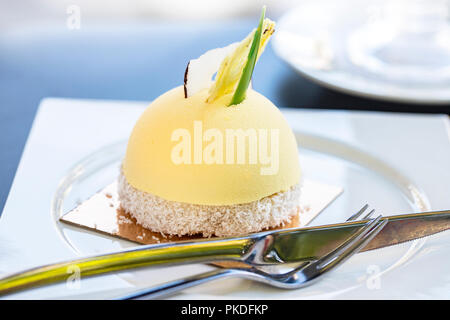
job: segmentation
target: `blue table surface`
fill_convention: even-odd
[[[241,39],[254,27],[255,21],[236,21],[213,23],[140,23],[136,24],[84,26],[79,30],[68,30],[62,22],[60,26],[10,32],[0,35],[0,151],[0,212],[2,211],[25,143],[40,100],[46,97],[59,97],[150,101],[169,89],[182,84],[184,71],[188,61],[215,47],[221,47]],[[300,76],[277,57],[269,46],[257,65],[253,79],[253,87],[265,95],[277,105],[283,107],[376,110],[393,111],[450,113],[450,106],[413,106],[359,98],[326,89]]]

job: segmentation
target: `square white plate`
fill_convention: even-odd
[[[41,104],[27,143],[0,222],[0,276],[27,268],[73,258],[78,255],[61,235],[61,228],[51,213],[51,202],[59,183],[73,165],[86,156],[104,147],[127,139],[135,122],[148,103],[57,99],[45,99]],[[397,179],[401,187],[416,186],[425,202],[424,206],[436,210],[450,209],[450,146],[448,117],[444,115],[417,115],[385,113],[338,111],[319,111],[286,109],[282,111],[295,131],[300,131],[310,149],[326,147],[314,144],[333,140],[352,147],[349,157],[356,156],[359,151],[382,160],[391,171],[393,180]],[[278,290],[243,280],[220,281],[187,291],[176,298],[240,298],[358,298],[450,298],[450,241],[449,231],[412,244],[408,243],[357,255],[338,270],[311,287],[295,291]],[[349,161],[332,159],[328,156],[311,150],[300,151],[305,174],[321,181],[344,186],[344,195],[323,212],[313,224],[319,224],[342,220],[367,201],[385,216],[415,210],[414,204],[399,192],[399,186],[391,185],[387,177],[368,171]],[[66,283],[19,293],[5,298],[111,298],[145,285],[153,284],[212,269],[205,265],[185,266],[146,270],[86,279],[78,283]],[[115,239],[103,237],[78,229],[67,229],[67,234],[83,241],[82,255],[99,252],[88,244],[100,241],[110,245],[110,250],[122,248],[124,244]]]

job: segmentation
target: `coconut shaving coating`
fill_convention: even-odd
[[[122,172],[119,177],[118,192],[122,208],[136,219],[137,223],[154,232],[173,235],[196,235],[200,234],[206,237],[217,236],[221,237],[230,236],[237,236],[281,226],[291,222],[292,217],[298,213],[299,200],[301,188],[298,183],[286,191],[282,191],[253,202],[233,205],[200,205],[166,200],[155,195],[138,190],[129,184]]]

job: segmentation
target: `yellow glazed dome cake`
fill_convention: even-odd
[[[240,43],[209,51],[198,59],[189,62],[185,77],[185,85],[170,90],[153,101],[140,117],[131,134],[119,179],[119,196],[122,208],[144,227],[152,231],[173,235],[233,236],[246,234],[284,225],[298,214],[300,190],[300,170],[296,140],[289,126],[278,108],[267,98],[250,88],[249,84],[254,65],[273,31],[274,23],[268,19],[261,18],[259,27]],[[210,78],[217,72],[214,82]]]

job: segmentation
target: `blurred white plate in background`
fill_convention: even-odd
[[[443,0],[420,1],[416,0],[407,1],[403,0],[388,1],[382,0],[347,0],[343,1],[323,0],[305,0],[297,7],[287,12],[278,22],[272,43],[275,52],[293,68],[307,78],[324,86],[350,94],[398,102],[433,104],[450,104],[450,24],[449,20],[450,2]]]

